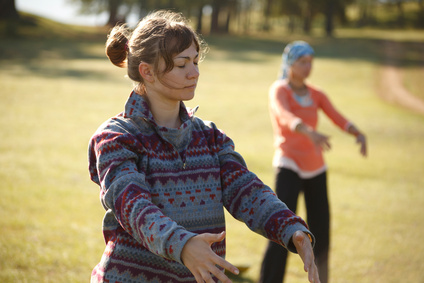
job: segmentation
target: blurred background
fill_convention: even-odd
[[[341,26],[361,27],[368,26],[387,28],[424,28],[424,4],[422,0],[293,0],[197,0],[161,0],[157,1],[145,0],[42,0],[35,1],[22,0],[1,0],[2,9],[1,14],[2,18],[17,18],[17,10],[33,13],[64,23],[87,25],[113,25],[119,22],[126,22],[134,24],[150,11],[158,9],[171,9],[183,12],[187,17],[192,18],[197,30],[205,34],[214,33],[247,33],[251,30],[269,32],[277,26],[284,26],[292,33],[299,30],[307,34],[311,32],[314,26],[320,26],[326,34],[331,36],[336,25]]]
[[[99,188],[89,180],[87,165],[87,147],[90,137],[102,122],[121,111],[133,87],[124,70],[113,66],[103,52],[108,31],[117,23],[127,23],[133,28],[145,14],[158,9],[170,9],[182,12],[208,43],[210,50],[200,67],[200,81],[194,99],[186,103],[189,107],[200,106],[196,115],[206,120],[212,120],[232,138],[249,166],[265,183],[273,187],[273,144],[267,93],[270,85],[276,79],[284,46],[292,40],[307,40],[315,49],[314,67],[309,81],[323,89],[337,108],[366,133],[369,143],[369,156],[365,159],[361,157],[352,137],[341,132],[324,116],[320,117],[320,131],[331,136],[332,150],[324,155],[329,167],[329,194],[332,217],[331,228],[330,282],[424,282],[424,228],[422,222],[424,211],[424,1],[330,0],[38,0],[0,0],[0,282],[88,282],[93,268],[99,261],[104,249],[101,223],[104,212],[99,200]],[[241,275],[232,278],[234,282],[256,282],[266,241],[227,214],[227,259],[244,270]],[[307,282],[299,257],[290,256],[286,282]],[[303,202],[301,197],[298,214],[305,218]]]

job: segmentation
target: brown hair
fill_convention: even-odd
[[[139,73],[139,66],[140,62],[145,62],[154,66],[154,72],[159,76],[172,70],[174,66],[173,60],[173,56],[180,53],[189,47],[193,42],[199,53],[199,58],[202,60],[207,48],[206,45],[189,25],[187,21],[182,14],[162,10],[150,14],[141,20],[133,32],[125,25],[118,25],[113,28],[108,37],[106,44],[106,54],[112,63],[119,67],[127,67],[128,76],[134,81],[144,85],[143,79]],[[158,64],[161,57],[165,62],[165,70],[159,75]]]

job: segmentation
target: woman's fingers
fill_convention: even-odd
[[[208,233],[203,234],[204,237],[206,241],[207,241],[211,244],[215,243],[216,242],[220,242],[225,239],[226,234],[225,231],[222,232],[218,234],[214,234]]]
[[[331,149],[331,145],[329,140],[330,138],[331,137],[327,136],[315,131],[313,131],[309,133],[309,136],[313,143],[324,150],[329,150]]]
[[[224,283],[230,283],[231,281],[219,267],[229,271],[235,274],[239,273],[238,269],[230,263],[216,254],[211,248],[211,244],[224,240],[225,236],[225,232],[218,234],[213,234],[207,233],[198,235],[189,240],[183,248],[182,259],[187,268],[192,272],[195,277],[197,282],[213,282],[212,276],[214,276]]]
[[[231,283],[231,280],[226,276],[224,272],[217,267],[215,266],[211,266],[209,269],[209,270],[214,276],[220,280],[220,282],[225,283]]]
[[[226,270],[227,270],[236,275],[240,274],[239,273],[239,270],[233,265],[229,262],[222,258],[218,256],[217,257],[215,263],[217,265],[221,267]]]
[[[210,273],[207,269],[201,271],[201,279],[203,279],[199,282],[213,283],[214,281]]]
[[[297,251],[301,258],[304,264],[304,269],[308,274],[308,279],[310,282],[319,283],[319,277],[317,268],[314,261],[314,256],[312,246],[310,242],[309,238],[305,233],[300,231],[296,231],[293,236],[293,242],[295,246]]]
[[[360,145],[360,152],[364,157],[368,155],[367,154],[366,139],[364,135],[360,134],[361,135],[358,135],[356,139],[356,143],[359,143]]]
[[[328,138],[327,138],[325,139],[324,139],[321,145],[324,149],[325,150],[329,150],[331,149],[331,145]]]
[[[214,263],[219,266],[231,272],[236,275],[239,274],[239,270],[233,265],[224,259],[220,257],[214,253]],[[205,234],[207,240],[209,241],[210,245],[216,242],[220,242],[225,239],[226,234],[224,233],[226,232],[223,232],[219,234]]]

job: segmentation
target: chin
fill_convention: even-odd
[[[191,93],[185,94],[181,96],[181,100],[184,101],[188,101],[193,99],[195,95],[194,91]]]

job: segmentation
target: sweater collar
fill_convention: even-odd
[[[141,118],[159,128],[160,128],[156,123],[147,100],[143,95],[139,95],[133,90],[129,97],[125,106],[124,115],[125,118]],[[198,108],[198,106],[192,109],[187,108],[181,100],[180,105],[180,117],[184,126],[188,120],[192,120]]]

